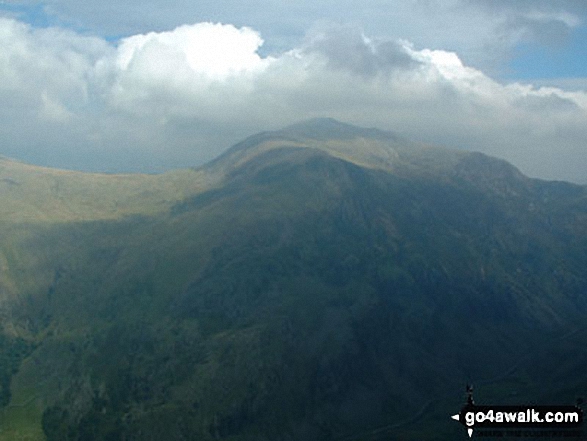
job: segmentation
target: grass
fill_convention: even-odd
[[[10,406],[5,408],[0,409],[0,441],[44,441],[45,437],[40,422],[44,408],[33,400],[27,404],[21,407]],[[31,422],[39,422],[37,424]]]
[[[3,318],[4,332],[19,333],[38,345],[12,378],[12,402],[0,412],[0,439],[41,439],[42,410],[55,406],[55,431],[60,430],[60,409],[76,417],[64,422],[76,430],[129,434],[141,430],[176,430],[177,439],[187,428],[207,439],[224,432],[228,439],[250,439],[264,431],[277,437],[298,424],[343,433],[358,433],[406,419],[439,393],[438,403],[422,420],[424,427],[411,426],[401,429],[406,439],[427,438],[439,421],[453,431],[448,412],[459,410],[446,397],[466,380],[465,372],[482,379],[508,369],[525,340],[536,346],[548,331],[550,305],[559,306],[560,316],[583,318],[563,294],[564,285],[555,285],[544,268],[554,267],[580,291],[585,285],[580,244],[563,243],[500,190],[512,182],[477,181],[475,160],[456,178],[448,172],[463,155],[391,145],[400,141],[348,136],[322,142],[300,139],[285,141],[268,136],[256,145],[233,152],[206,169],[178,171],[161,175],[99,175],[47,169],[0,160],[0,288],[8,311]],[[545,373],[529,374],[522,368],[486,393],[496,399],[515,387],[536,390]],[[557,374],[579,385],[584,377],[572,359]],[[519,325],[525,320],[541,332],[534,335]],[[561,348],[561,354],[577,351],[570,343]],[[547,256],[532,261],[527,254]],[[485,223],[490,208],[493,222]]]
[[[41,441],[46,439],[41,426],[41,420],[45,405],[42,390],[42,379],[38,378],[34,371],[25,368],[21,368],[21,373],[13,377],[11,388],[13,395],[9,405],[0,409],[0,441]],[[24,364],[32,362],[29,358]]]
[[[118,219],[131,215],[151,215],[166,211],[174,204],[190,195],[206,190],[215,181],[214,177],[201,170],[189,169],[174,171],[160,175],[130,174],[122,175],[79,172],[46,168],[4,159],[0,159],[0,220],[7,222],[23,222],[36,223]]]

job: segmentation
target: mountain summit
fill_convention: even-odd
[[[3,200],[49,214],[23,218],[13,211],[1,212],[0,285],[2,322],[0,372],[0,439],[95,440],[111,439],[298,440],[454,439],[463,433],[450,418],[462,405],[464,384],[475,383],[477,399],[502,404],[574,402],[577,393],[587,387],[584,352],[587,311],[587,191],[583,186],[529,179],[506,162],[477,153],[454,151],[413,143],[391,133],[354,127],[325,118],[246,138],[205,167],[150,177],[99,176],[17,167],[8,162],[0,172]],[[46,200],[60,201],[70,211],[47,211]],[[39,181],[55,184],[42,194]]]
[[[332,118],[314,118],[302,122],[291,125],[279,131],[282,134],[300,138],[313,139],[320,141],[337,140],[352,139],[361,137],[362,138],[387,140],[400,138],[392,133],[373,128],[364,128],[340,122]]]
[[[317,118],[289,126],[284,129],[256,134],[235,145],[210,164],[226,172],[245,163],[251,158],[268,151],[287,148],[312,149],[357,165],[373,169],[380,169],[397,173],[448,173],[467,153],[432,146],[411,141],[394,133],[372,128],[368,129],[342,123],[330,118]]]

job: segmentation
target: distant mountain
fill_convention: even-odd
[[[587,272],[587,187],[527,178],[509,163],[483,155],[417,144],[388,132],[351,126],[331,119],[316,119],[245,139],[204,167],[158,175],[97,175],[44,169],[4,160],[0,164],[0,316],[3,322],[0,337],[0,439],[81,440],[295,440],[461,440],[463,428],[449,419],[463,404],[465,383],[473,382],[477,400],[502,404],[571,404],[587,390]]]

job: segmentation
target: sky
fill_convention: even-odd
[[[0,155],[40,165],[81,170],[111,172],[156,172],[203,164],[246,137],[260,131],[273,130],[313,117],[331,117],[352,124],[389,130],[415,140],[458,149],[479,151],[506,159],[528,176],[587,184],[587,2],[583,0],[425,0],[351,2],[347,0],[279,2],[271,0],[236,1],[140,0],[88,2],[81,0],[0,0]]]

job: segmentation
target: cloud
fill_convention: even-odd
[[[152,33],[144,35],[137,35],[123,39],[118,47],[117,66],[120,70],[125,71],[134,63],[140,63],[142,59],[146,59],[148,63],[152,65],[152,60],[157,59],[162,62],[156,65],[160,66],[167,61],[174,63],[185,62],[194,73],[201,73],[211,78],[223,79],[231,75],[262,68],[264,62],[256,52],[263,42],[258,33],[249,28],[238,29],[231,25],[227,25],[207,23],[200,23],[190,26],[181,26],[170,32]]]
[[[118,109],[142,114],[154,111],[163,118],[167,116],[192,116],[231,113],[224,104],[228,100],[234,100],[250,89],[252,79],[261,74],[272,62],[272,58],[261,58],[257,52],[263,41],[257,32],[245,27],[238,29],[231,25],[200,23],[190,26],[181,26],[172,31],[137,35],[120,40],[114,60],[104,60],[110,63],[114,80],[108,92],[108,104]]]
[[[160,171],[172,167],[195,165],[210,159],[244,137],[261,130],[275,129],[309,117],[330,116],[347,122],[393,130],[419,140],[461,148],[479,150],[508,159],[530,175],[587,182],[587,93],[583,90],[564,90],[516,83],[504,84],[467,65],[456,52],[418,47],[409,41],[368,36],[358,27],[328,25],[313,29],[298,46],[270,57],[259,54],[264,40],[253,28],[207,22],[181,26],[169,31],[143,33],[121,39],[116,44],[56,28],[36,29],[12,19],[0,19],[0,96],[5,104],[1,109],[0,140],[5,154],[44,164],[96,170]]]
[[[573,30],[583,24],[583,18],[587,13],[587,8],[584,2],[565,0],[554,2],[546,0],[519,0],[515,1],[507,0],[474,0],[470,1],[459,0],[459,8],[468,14],[484,16],[491,24],[492,28],[489,37],[484,43],[485,47],[497,50],[506,55],[520,44],[537,44],[541,46],[554,46],[563,44],[568,38]]]
[[[53,106],[60,106],[59,100],[84,103],[87,98],[88,75],[91,71],[95,60],[103,57],[108,48],[105,42],[96,38],[81,37],[71,32],[58,29],[46,29],[36,30],[27,25],[8,19],[0,19],[0,44],[2,48],[0,54],[2,81],[0,85],[0,91],[10,103],[9,107],[22,109],[35,107],[38,102],[53,102]],[[27,94],[28,96],[19,95],[17,100],[10,98],[15,93]]]
[[[238,0],[210,1],[169,0],[163,3],[159,0],[82,2],[74,0],[8,0],[10,4],[19,5],[16,9],[4,13],[19,14],[23,20],[71,27],[100,35],[117,37],[144,34],[151,31],[161,32],[186,23],[201,22],[217,22],[232,23],[239,28],[246,25],[258,30],[268,40],[261,52],[275,55],[298,46],[308,30],[318,22],[343,23],[361,27],[369,36],[393,39],[405,38],[417,46],[435,49],[448,48],[459,53],[468,65],[498,73],[506,66],[514,48],[522,42],[538,42],[544,44],[560,41],[587,15],[587,3],[582,0],[462,0],[407,0],[393,3],[377,0],[358,2],[350,0],[337,0],[284,2],[275,0],[254,0],[245,4]]]
[[[372,76],[383,71],[387,71],[399,69],[413,69],[419,62],[408,54],[403,45],[396,41],[372,39],[368,37],[358,28],[347,26],[329,26],[319,31],[315,31],[306,44],[306,53],[317,53],[323,55],[328,61],[329,67],[337,69],[347,70],[360,75]]]

